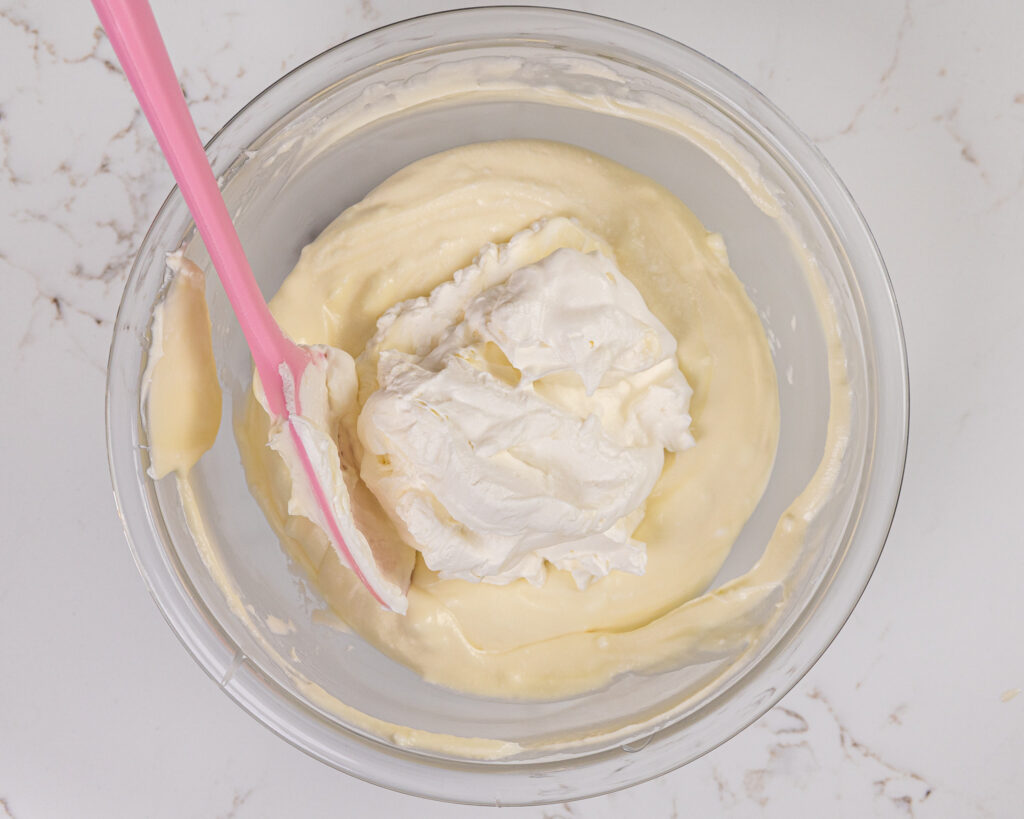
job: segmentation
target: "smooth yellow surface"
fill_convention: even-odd
[[[649,566],[642,577],[616,572],[580,592],[567,574],[553,571],[541,589],[520,581],[504,586],[439,579],[418,560],[405,617],[383,611],[307,525],[287,515],[288,482],[279,458],[266,448],[267,417],[253,400],[238,430],[249,482],[275,528],[315,577],[328,602],[341,618],[383,651],[437,683],[482,695],[531,698],[562,696],[599,687],[621,672],[679,665],[702,650],[745,640],[750,630],[779,599],[787,561],[802,539],[802,526],[781,534],[771,571],[761,566],[720,590],[704,594],[766,486],[779,434],[778,393],[768,342],[754,308],[728,264],[719,237],[709,233],[680,201],[654,182],[602,157],[568,145],[526,140],[471,145],[424,159],[402,170],[337,219],[308,247],[270,306],[287,333],[300,342],[330,344],[358,356],[375,329],[376,318],[398,301],[425,294],[463,267],[489,242],[501,243],[538,220],[565,215],[608,246],[620,268],[679,342],[679,364],[695,392],[691,406],[696,447],[668,458],[636,537],[647,544]],[[372,369],[361,368],[360,400],[373,390]],[[567,229],[557,244],[572,247],[581,240]],[[538,259],[555,249],[542,243],[536,249]],[[341,438],[355,441],[350,429],[341,429]]]
[[[212,350],[211,323],[205,296],[205,281],[203,271],[177,254],[169,258],[169,264],[175,272],[164,299],[156,309],[152,329],[153,340],[149,351],[150,361],[145,374],[147,434],[149,439],[150,475],[158,480],[173,471],[183,476],[215,442],[221,417],[222,397]]]

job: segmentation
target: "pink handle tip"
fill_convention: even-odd
[[[298,383],[309,357],[285,337],[270,313],[256,282],[196,130],[151,9],[146,0],[92,0],[96,11],[158,141],[192,215],[249,345],[272,411],[283,417],[286,413],[278,365],[284,360]]]

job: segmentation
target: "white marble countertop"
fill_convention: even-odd
[[[573,804],[507,811],[523,818],[653,816],[1020,817],[1024,807],[1024,654],[1024,546],[1022,542],[1024,306],[1024,8],[1018,1],[795,0],[564,2],[568,5],[617,16],[675,37],[720,61],[763,90],[820,144],[862,207],[888,262],[907,331],[913,393],[910,458],[896,522],[876,574],[851,620],[822,660],[781,704],[743,734],[685,769],[622,793]],[[58,817],[473,816],[486,813],[397,795],[339,774],[286,745],[233,705],[187,656],[154,607],[132,563],[110,496],[103,435],[104,369],[111,327],[130,259],[171,182],[88,3],[0,0],[0,354],[8,397],[0,404],[2,516],[9,527],[0,559],[0,817]],[[393,0],[152,0],[205,137],[282,72],[342,39],[397,18],[462,3]]]

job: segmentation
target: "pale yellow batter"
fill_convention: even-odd
[[[290,550],[310,570],[331,607],[361,635],[432,682],[482,695],[530,698],[557,697],[592,689],[629,670],[649,670],[683,662],[696,651],[742,635],[779,598],[778,578],[758,578],[758,570],[710,594],[704,594],[764,490],[773,462],[779,427],[778,394],[768,343],[754,308],[728,264],[721,237],[709,233],[680,201],[654,182],[600,156],[567,145],[525,140],[470,145],[425,159],[402,170],[337,219],[304,253],[270,306],[287,334],[302,343],[332,345],[358,357],[373,333],[378,316],[398,302],[425,294],[463,267],[488,243],[502,243],[539,220],[568,216],[578,224],[530,249],[538,261],[559,246],[579,247],[591,233],[610,249],[621,271],[636,285],[652,312],[678,340],[678,363],[694,391],[691,409],[696,447],[668,457],[636,537],[647,544],[648,564],[643,576],[615,572],[581,591],[566,572],[552,572],[541,588],[519,580],[507,586],[440,579],[418,559],[405,617],[381,609],[337,558],[321,533],[304,519],[287,516],[288,477],[278,456],[266,448],[268,418],[253,400],[237,431],[251,488]],[[360,368],[360,401],[373,391],[372,370]],[[776,536],[794,541],[803,535],[792,526]],[[355,436],[342,429],[342,451]]]
[[[158,479],[175,472],[184,477],[201,455],[213,446],[221,420],[222,397],[212,350],[210,318],[205,296],[205,275],[179,251],[168,257],[167,264],[173,276],[163,300],[155,310],[146,372],[143,379],[143,402],[146,408],[146,429],[151,442],[149,475]]]

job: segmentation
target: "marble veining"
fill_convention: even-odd
[[[240,811],[254,792],[256,788],[250,788],[244,791],[237,792],[233,795],[230,808],[225,812],[218,815],[217,819],[236,819]]]
[[[969,140],[961,131],[959,122],[960,112],[960,103],[958,102],[947,110],[933,117],[934,122],[941,123],[950,137],[960,150],[960,156],[963,161],[975,167],[982,180],[987,183],[990,181],[987,173],[980,163]]]
[[[847,135],[853,132],[857,127],[861,118],[868,106],[882,99],[889,90],[889,84],[901,61],[904,42],[914,23],[914,18],[911,5],[911,0],[904,0],[903,14],[896,31],[890,59],[888,63],[878,78],[876,86],[870,96],[856,106],[848,122],[836,133],[817,137],[816,141],[820,144],[824,144],[838,137]]]

